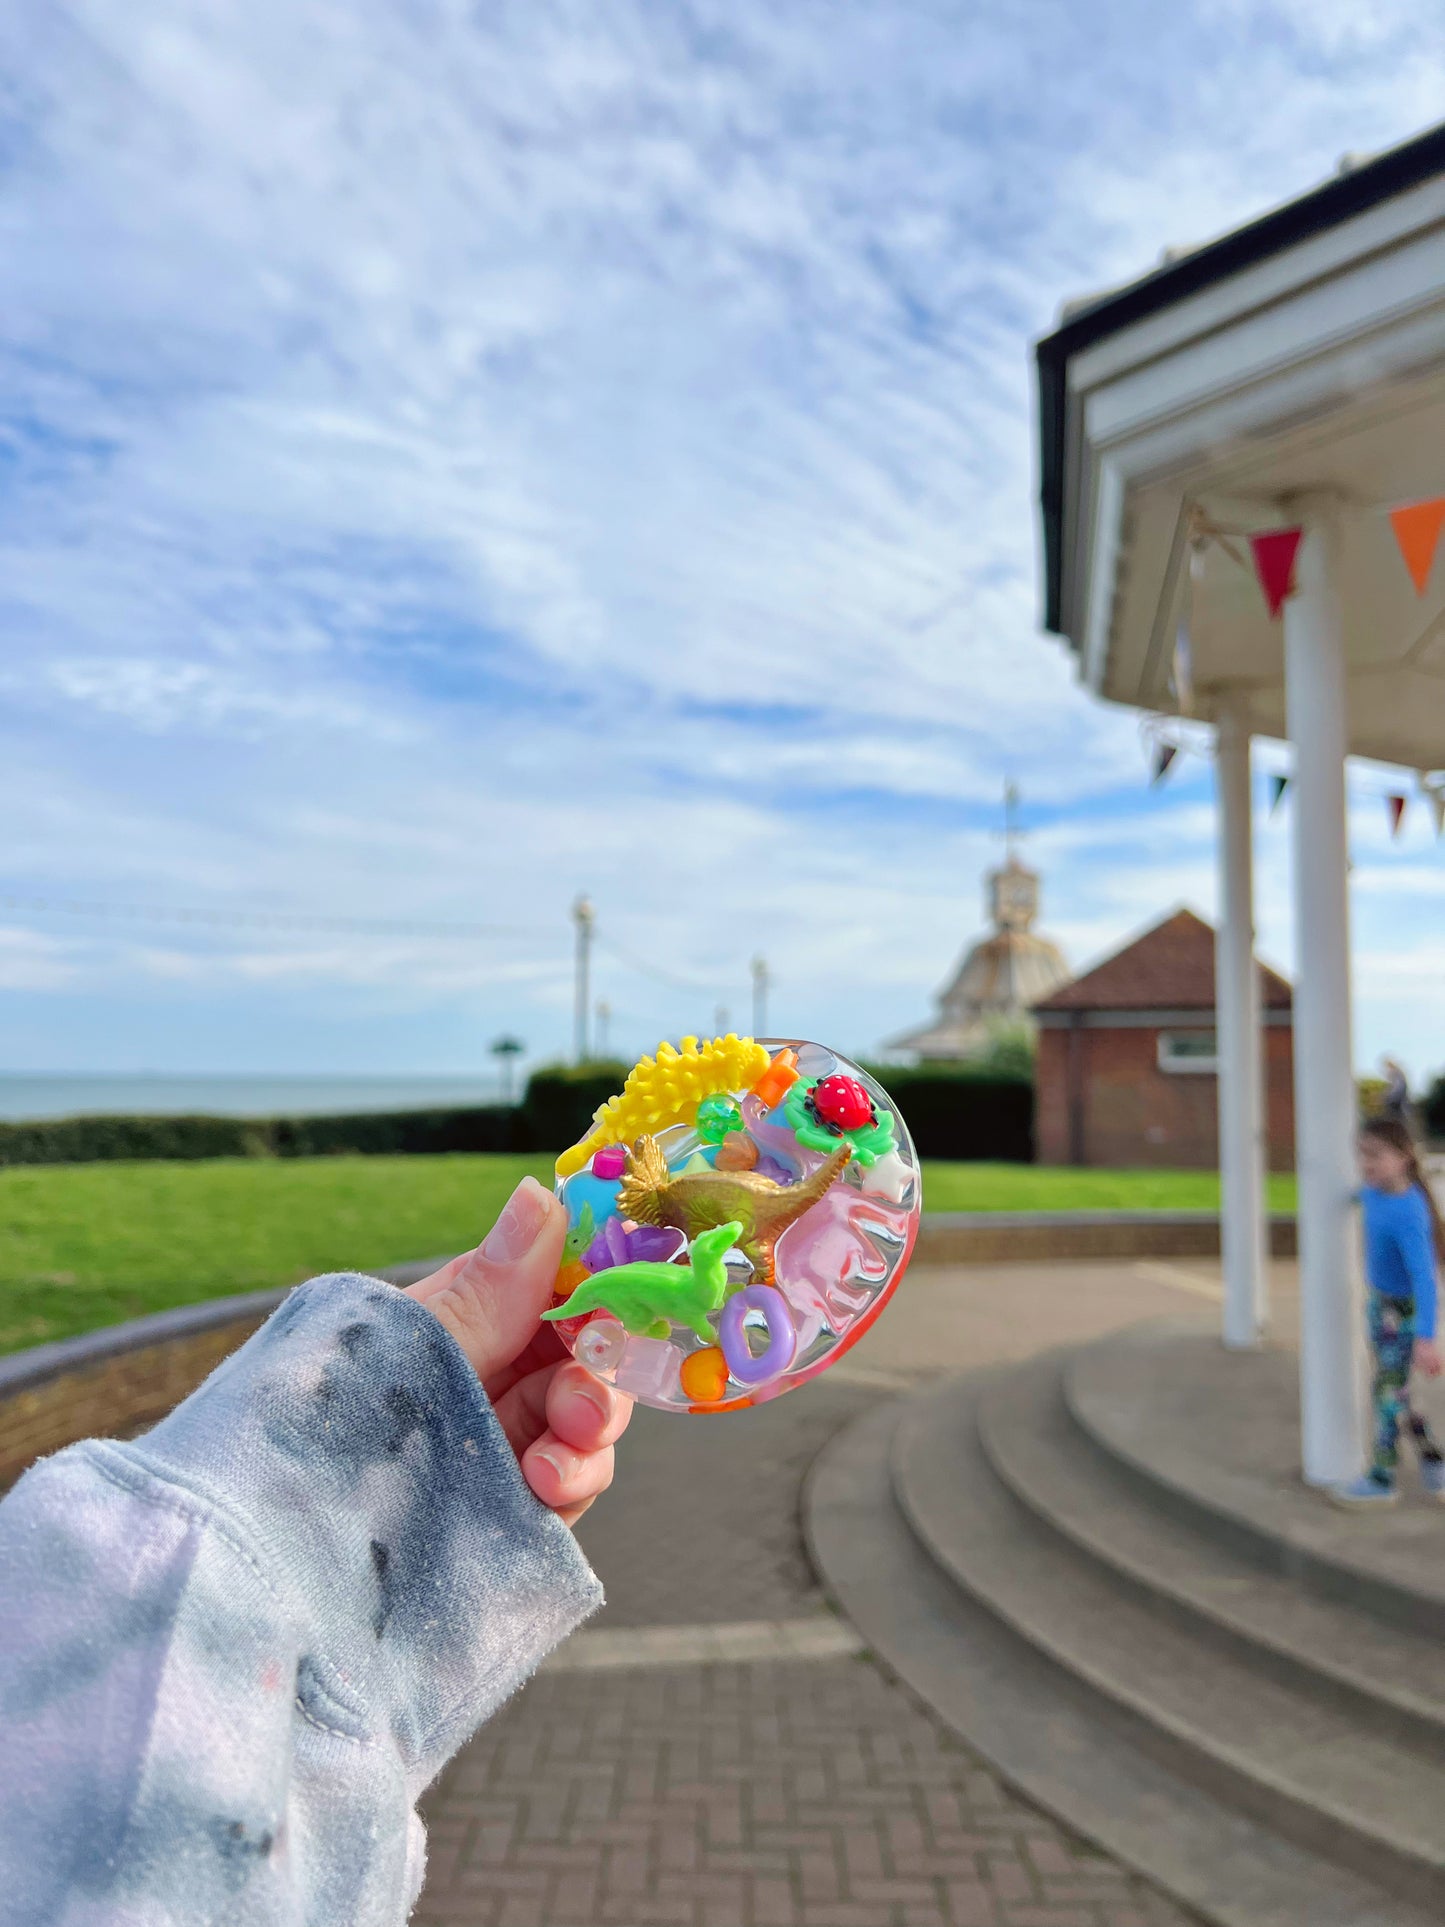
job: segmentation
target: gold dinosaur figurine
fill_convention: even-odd
[[[707,1230],[735,1220],[743,1227],[737,1245],[753,1264],[763,1282],[773,1281],[774,1247],[783,1230],[819,1201],[852,1157],[852,1146],[844,1143],[816,1171],[798,1183],[784,1186],[752,1170],[695,1172],[673,1176],[657,1138],[643,1134],[628,1153],[628,1168],[619,1186],[618,1211],[638,1224],[667,1225],[682,1229],[689,1240]]]

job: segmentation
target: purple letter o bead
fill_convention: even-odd
[[[723,1304],[718,1339],[732,1377],[741,1384],[758,1385],[780,1376],[792,1364],[796,1351],[796,1331],[787,1301],[779,1290],[769,1286],[750,1285],[737,1292]],[[745,1314],[750,1310],[761,1312],[766,1322],[769,1342],[762,1355],[753,1357],[744,1326]]]

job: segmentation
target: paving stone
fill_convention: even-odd
[[[430,1792],[424,1806],[435,1847],[414,1927],[1017,1927],[1186,1927],[1186,1915],[1014,1796],[931,1715],[862,1656],[751,1659],[758,1635],[730,1636],[736,1657],[669,1663],[666,1638],[640,1666],[593,1648],[608,1665],[544,1671],[477,1736]],[[627,1630],[827,1621],[799,1533],[799,1485],[826,1439],[878,1398],[915,1378],[1102,1331],[1174,1304],[1168,1292],[1112,1265],[913,1272],[899,1310],[879,1322],[852,1356],[882,1376],[869,1383],[838,1374],[754,1412],[702,1421],[640,1411],[620,1449],[616,1486],[583,1521],[578,1535],[607,1587],[609,1604],[592,1628],[625,1637]]]
[[[454,1927],[461,1919],[495,1927],[595,1927],[599,1921],[630,1927],[1005,1927],[1184,1927],[1185,1916],[1003,1790],[943,1727],[866,1659],[692,1668],[685,1679],[623,1671],[539,1677],[476,1738],[426,1802],[429,1821],[446,1840],[416,1915],[417,1927]],[[706,1743],[706,1763],[680,1794],[667,1773],[680,1704]],[[865,1764],[863,1783],[833,1807],[816,1796],[832,1756],[845,1744],[857,1748]],[[777,1709],[777,1732],[760,1738],[748,1708],[763,1701]],[[578,1731],[580,1713],[589,1753],[569,1755],[555,1744],[556,1730]],[[537,1813],[568,1816],[556,1832],[533,1823]],[[759,1821],[751,1794],[758,1788],[769,1819]],[[661,1789],[641,1803],[628,1790]]]

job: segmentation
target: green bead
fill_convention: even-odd
[[[697,1112],[696,1127],[698,1135],[703,1141],[716,1145],[721,1143],[729,1133],[744,1128],[740,1108],[733,1099],[725,1095],[711,1095],[703,1100]]]

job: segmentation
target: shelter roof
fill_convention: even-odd
[[[1065,554],[1065,502],[1068,484],[1068,367],[1072,357],[1113,335],[1305,241],[1343,224],[1445,172],[1445,127],[1444,123],[1362,162],[1347,157],[1336,175],[1300,196],[1200,247],[1168,251],[1161,265],[1126,285],[1065,305],[1059,327],[1037,344],[1044,576],[1044,623],[1049,630],[1062,634]]]

